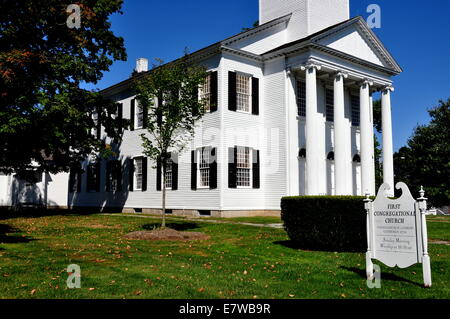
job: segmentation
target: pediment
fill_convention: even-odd
[[[395,60],[381,42],[367,25],[363,19],[356,19],[351,23],[342,25],[338,28],[334,28],[315,37],[310,41],[312,42],[355,57],[383,67],[394,69],[401,72],[401,69]]]

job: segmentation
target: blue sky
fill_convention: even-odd
[[[351,0],[351,16],[362,15],[365,19],[370,14],[365,11],[369,4],[378,4],[381,8],[382,27],[374,30],[405,71],[394,79],[395,91],[392,96],[393,111],[394,145],[395,150],[405,145],[417,124],[426,124],[429,120],[427,109],[438,104],[438,100],[450,98],[450,5],[450,1],[444,0],[421,1],[417,0]],[[116,35],[124,37],[128,56],[128,62],[116,62],[97,85],[87,87],[103,89],[128,77],[135,66],[135,60],[140,57],[145,57],[151,60],[158,58],[169,61],[182,56],[185,46],[192,52],[240,32],[243,27],[250,27],[258,18],[258,0],[168,0],[164,1],[148,0],[125,0],[122,10],[125,14],[111,16],[112,28]]]

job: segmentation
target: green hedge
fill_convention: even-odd
[[[367,250],[366,227],[366,212],[364,208],[364,197],[354,196],[304,196],[300,197],[286,197],[281,199],[281,216],[284,223],[284,227],[287,232],[290,239],[300,248],[333,251],[349,251],[364,252]]]

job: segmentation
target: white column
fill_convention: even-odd
[[[393,155],[392,126],[391,107],[391,101],[390,94],[393,89],[394,88],[389,86],[382,90],[382,141],[383,163],[383,182],[389,184],[390,188],[388,192],[388,196],[394,196],[394,178]]]
[[[365,79],[361,84],[360,91],[360,136],[361,158],[361,188],[362,194],[368,194],[375,195],[371,192],[372,186],[372,178],[371,169],[372,167],[371,162],[372,158],[371,149],[374,148],[370,146],[371,140],[371,134],[373,134],[373,130],[371,126],[370,115],[370,86],[372,83]]]
[[[316,119],[317,115],[317,93],[316,70],[321,70],[320,66],[310,63],[309,63],[301,69],[306,71],[306,195],[318,195],[318,180],[317,176],[318,172],[318,162],[320,161],[319,148],[318,127]]]
[[[345,121],[344,98],[344,80],[348,75],[338,71],[334,79],[334,148],[335,158],[334,162],[335,188],[335,195],[346,195],[346,164],[350,159],[346,158],[345,142]]]
[[[288,135],[288,146],[289,150],[288,152],[289,156],[288,163],[288,196],[298,196],[300,193],[299,166],[298,154],[299,142],[299,125],[297,117],[298,115],[298,111],[296,97],[296,81],[294,72],[291,70],[287,70],[287,91]]]

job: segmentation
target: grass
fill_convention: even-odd
[[[364,254],[317,251],[305,251],[292,248],[284,230],[240,225],[204,223],[200,220],[195,222],[174,219],[169,221],[171,227],[181,230],[201,231],[211,236],[211,240],[196,242],[154,242],[125,240],[122,236],[132,231],[151,229],[159,218],[138,218],[119,215],[115,216],[93,215],[86,216],[74,215],[69,216],[58,215],[45,217],[0,219],[0,298],[235,298],[450,298],[450,246],[433,244],[429,247],[432,265],[433,287],[429,289],[422,288],[422,273],[421,264],[405,269],[392,269],[382,265],[382,289],[370,289],[366,287]],[[436,240],[449,240],[450,218],[430,218],[429,227],[429,237]],[[67,289],[66,284],[67,274],[66,269],[69,264],[78,264],[81,268],[81,289]]]

